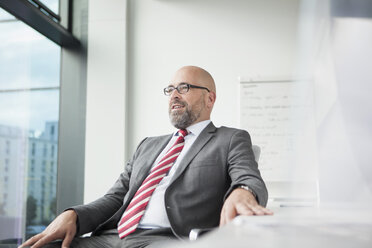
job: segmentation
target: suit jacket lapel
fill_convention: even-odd
[[[215,134],[216,130],[216,128],[212,122],[199,134],[199,135],[189,150],[180,163],[170,183],[171,184],[178,178],[189,165],[192,160],[202,149],[209,141]]]
[[[146,160],[141,163],[143,164],[141,167],[136,176],[136,180],[133,186],[128,190],[129,198],[127,199],[131,199],[141,185],[144,180],[147,176],[150,170],[156,159],[166,146],[172,137],[172,133],[171,135],[165,136],[165,137],[158,140],[156,144],[151,147],[146,148],[146,149],[150,149],[152,151],[148,153],[152,155],[143,159]]]

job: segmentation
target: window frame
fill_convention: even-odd
[[[71,31],[72,25],[72,20],[69,18],[67,24],[67,29],[60,24],[59,15],[57,15],[51,11],[43,4],[36,0],[33,2],[40,5],[37,7],[29,1],[25,0],[2,0],[0,3],[0,7],[1,7],[40,33],[59,45],[63,47],[76,47],[80,45],[79,39],[75,38]],[[74,5],[72,1],[68,0],[68,11],[72,14],[72,6]],[[67,2],[61,0],[61,2]],[[47,14],[50,12],[52,14]],[[72,15],[67,15],[70,17]]]

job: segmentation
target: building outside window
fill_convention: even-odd
[[[56,192],[58,137],[60,77],[60,60],[61,48],[56,44],[16,18],[0,8],[0,147],[0,245],[17,242],[24,237],[29,237],[43,230],[50,221],[56,217]],[[58,13],[58,0],[45,1],[43,3]]]

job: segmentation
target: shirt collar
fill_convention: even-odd
[[[202,132],[211,121],[212,120],[206,120],[194,124],[186,128],[189,133],[197,136]],[[177,130],[174,134],[174,135],[178,135],[178,131]]]

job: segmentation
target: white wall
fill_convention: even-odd
[[[151,136],[167,133],[173,130],[168,120],[167,107],[167,98],[163,95],[162,90],[169,82],[173,74],[179,67],[190,64],[200,66],[209,71],[215,79],[217,86],[217,101],[212,115],[212,119],[216,125],[238,126],[238,77],[291,75],[294,67],[299,2],[295,0],[185,0],[170,1],[161,0],[129,0],[129,12],[128,42],[129,47],[128,68],[129,79],[128,84],[129,95],[128,104],[128,135],[127,152],[131,155],[139,141],[146,136]]]
[[[94,0],[89,0],[89,7],[88,30],[88,54],[87,87],[86,140],[85,179],[84,202],[89,202],[103,195],[113,184],[123,170],[124,166],[124,159],[125,102],[126,86],[125,88],[126,70],[126,0],[110,0],[109,5],[106,1]]]

